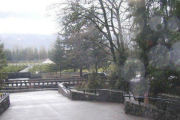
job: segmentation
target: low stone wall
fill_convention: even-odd
[[[101,90],[97,90],[97,92],[99,95],[97,99],[99,100],[97,101],[104,101],[113,102],[124,103],[124,93],[121,91],[114,90],[104,89],[99,89]]]
[[[0,115],[6,110],[7,110],[10,105],[9,95],[7,94],[2,94],[0,97]]]
[[[105,89],[89,90],[83,90],[79,91],[74,89],[70,89],[63,83],[62,83],[58,85],[58,89],[59,93],[73,100],[78,100],[91,101],[95,101],[112,102],[124,103],[125,107],[124,109],[126,114],[130,114],[132,115],[144,117],[156,120],[180,120],[180,114],[178,114],[169,110],[164,110],[156,106],[152,105],[146,105],[143,103],[140,104],[136,101],[130,98],[131,99],[125,99],[122,91],[118,91]],[[180,108],[178,107],[177,107],[178,109]]]
[[[91,101],[96,101],[97,99],[97,95],[93,93],[87,93],[86,91],[86,93],[82,91],[72,90],[71,91],[71,99],[74,100],[78,100]]]
[[[156,106],[160,109],[165,110],[163,111],[168,111],[168,112],[176,114],[180,114],[180,97],[179,96],[175,96],[166,94],[159,94],[157,97],[161,99],[155,101],[154,104],[155,102],[155,106]]]
[[[180,120],[180,115],[175,114],[168,112],[170,111],[165,111],[158,108],[154,106],[150,105],[139,104],[135,102],[130,100],[126,100],[125,103],[125,112],[126,114],[130,114],[132,115],[144,117],[149,118],[156,120]]]
[[[77,100],[94,101],[98,101],[109,102],[113,102],[124,103],[124,99],[123,92],[121,91],[119,91],[104,89],[90,90],[86,91],[88,90],[83,90],[79,91],[74,89],[68,89],[64,83],[62,83],[58,85],[58,89],[59,93],[60,93],[65,96],[73,100]],[[95,91],[93,92],[88,92],[90,91]]]

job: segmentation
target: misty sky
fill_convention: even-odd
[[[50,10],[50,5],[59,1],[61,0],[1,0],[0,5],[0,34],[8,33],[9,34],[15,33],[16,34],[52,34],[57,32],[57,26],[55,20],[55,18],[51,16],[52,17],[48,16],[51,15],[52,10]]]

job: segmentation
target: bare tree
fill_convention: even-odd
[[[106,1],[100,0],[81,0],[74,1],[70,0],[68,3],[68,7],[66,7],[66,10],[71,10],[67,12],[77,11],[76,12],[76,17],[72,19],[77,19],[80,21],[89,21],[95,25],[95,26],[103,35],[108,41],[112,57],[114,62],[119,64],[123,64],[126,59],[126,51],[127,45],[129,42],[129,40],[127,36],[127,32],[129,32],[130,26],[130,20],[128,16],[128,8],[127,1],[123,0],[112,0],[114,1],[108,0],[104,0]]]

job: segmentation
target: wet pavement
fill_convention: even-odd
[[[74,101],[70,100],[65,97],[64,97],[56,91],[40,91],[36,92],[32,92],[16,93],[11,94],[10,97],[11,105],[9,109],[0,116],[0,120],[145,120],[145,119],[128,115],[125,114],[123,109],[124,107],[124,104],[112,103],[88,102],[82,101]]]

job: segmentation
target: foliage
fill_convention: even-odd
[[[169,68],[163,69],[158,69],[151,66],[148,67],[148,68],[150,72],[149,76],[148,76],[150,79],[150,90],[152,95],[157,95],[159,93],[167,93],[176,94],[176,91],[175,90],[177,86],[180,86],[180,71],[178,71],[174,69]]]
[[[69,0],[67,3],[62,21],[63,28],[62,32],[63,44],[65,47],[66,65],[71,68],[77,69],[78,67],[82,73],[82,69],[88,69],[93,67],[94,65],[97,73],[98,69],[109,65],[108,61],[113,61],[114,65],[110,76],[112,88],[117,88],[125,91],[129,91],[129,82],[140,73],[142,81],[136,86],[139,92],[145,91],[150,82],[150,92],[155,95],[159,92],[168,92],[172,86],[178,86],[179,77],[178,75],[180,63],[180,54],[179,49],[180,41],[180,27],[179,29],[180,22],[179,18],[180,3],[174,0],[130,0],[126,1],[122,0],[105,1],[101,0],[87,0],[77,1]],[[99,87],[98,81],[89,80],[88,85],[90,88],[95,87]],[[170,76],[175,76],[176,80],[169,81]],[[95,75],[91,79],[98,79]],[[158,87],[161,83],[163,86]]]
[[[8,65],[4,66],[1,70],[0,68],[0,79],[6,79],[7,78],[7,74],[13,72],[11,73],[16,72],[18,72],[26,68],[28,66],[24,65]]]
[[[66,69],[61,72],[74,72],[74,69]]]
[[[6,61],[5,56],[3,44],[0,44],[0,70],[6,65]]]
[[[6,73],[14,72],[18,72],[26,68],[28,66],[24,65],[10,65],[3,67],[3,69],[1,71],[1,72]]]
[[[102,77],[95,73],[93,73],[89,75],[88,78],[88,82],[84,84],[84,88],[89,89],[100,89],[105,87],[105,83],[104,80],[106,80],[102,78]]]
[[[0,44],[0,72],[6,64],[6,61],[4,51],[3,44]],[[4,76],[3,77],[1,73],[0,76],[0,85],[2,81],[2,80]]]
[[[82,77],[82,69],[87,69],[92,68],[92,65],[95,69],[94,72],[98,72],[98,68],[105,66],[109,58],[106,45],[107,46],[108,46],[101,32],[99,32],[92,21],[85,19],[81,16],[81,12],[83,12],[79,5],[81,5],[76,1],[77,2],[72,1],[68,1],[68,6],[65,7],[66,11],[64,14],[62,24],[64,28],[61,32],[61,41],[63,44],[65,48],[66,63],[65,64],[67,68],[81,69],[80,70],[80,74]],[[85,13],[87,16],[88,14]]]
[[[54,49],[52,50],[51,57],[53,61],[54,61],[57,66],[56,68],[58,68],[58,70],[62,71],[62,70],[65,66],[65,61],[66,61],[65,57],[66,59],[65,50],[64,44],[61,39],[61,38],[58,37],[54,45]]]
[[[142,0],[140,1],[129,1],[129,5],[131,9],[131,16],[133,16],[134,22],[134,30],[141,30],[135,33],[136,35],[134,40],[136,44],[136,48],[139,52],[139,58],[144,65],[145,70],[145,74],[144,79],[149,80],[150,84],[150,94],[155,95],[162,92],[168,93],[175,87],[179,86],[179,82],[180,78],[178,74],[179,72],[178,62],[174,62],[179,60],[179,51],[178,46],[180,31],[179,33],[180,28],[178,27],[179,23],[179,13],[176,11],[179,11],[180,7],[178,2],[174,0],[171,1],[167,0],[159,0],[155,1],[149,0]]]
[[[129,81],[124,79],[124,77],[122,71],[124,69],[117,66],[114,66],[111,73],[109,77],[110,81],[110,84],[111,88],[115,89],[119,89],[124,91],[128,91],[129,89]]]

